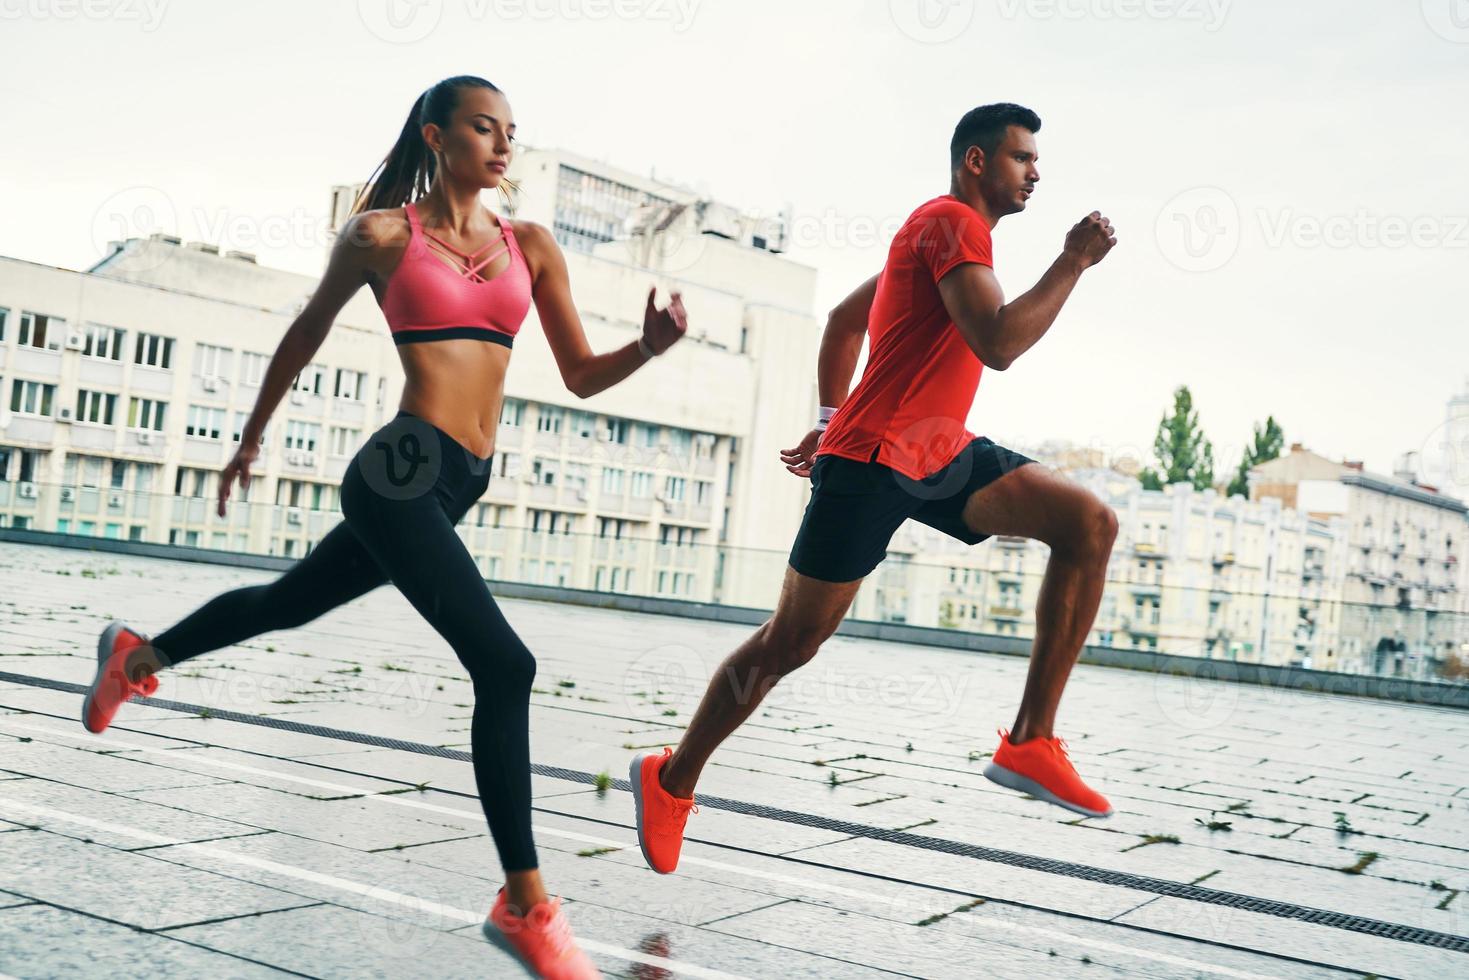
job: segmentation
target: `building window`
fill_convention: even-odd
[[[550,486],[556,484],[557,462],[551,459],[537,457],[532,459],[532,467],[533,483]]]
[[[609,441],[616,444],[626,445],[628,441],[628,421],[621,418],[609,417],[607,421],[607,429],[609,436]]]
[[[309,364],[295,376],[291,387],[293,391],[300,391],[318,395],[322,394],[322,380],[325,372],[322,366],[314,364]]]
[[[234,416],[234,421],[232,429],[232,441],[236,443],[241,442],[243,429],[248,420],[251,413],[246,411],[235,411]],[[262,447],[268,445],[268,435],[271,430],[268,422],[260,434],[260,443]]]
[[[210,494],[211,472],[206,470],[181,466],[177,469],[174,495],[197,498],[205,497]]]
[[[79,389],[75,412],[75,421],[108,425],[113,425],[115,407],[118,396],[115,394]]]
[[[0,343],[4,343],[9,313],[9,308],[0,307]]]
[[[83,355],[101,359],[120,360],[124,334],[123,329],[99,324],[89,324],[86,329]]]
[[[653,473],[646,471],[633,471],[631,477],[631,495],[635,498],[645,499],[652,497],[652,483]]]
[[[671,502],[682,502],[685,497],[686,479],[682,477],[668,476],[665,480],[664,496]]]
[[[136,337],[134,363],[166,369],[171,367],[171,356],[174,343],[173,338],[139,332]]]
[[[339,457],[348,457],[354,454],[359,445],[361,434],[361,429],[333,426],[330,430],[329,442],[331,455]]]
[[[29,346],[42,349],[59,350],[65,337],[65,319],[28,311],[21,311],[17,343],[21,346]]]
[[[578,438],[587,439],[593,438],[595,433],[595,414],[581,410],[572,410],[569,414],[569,432]]]
[[[164,426],[166,403],[155,399],[132,397],[130,401],[128,422],[127,427],[131,429],[149,429],[162,432]]]
[[[692,434],[689,430],[677,428],[669,428],[670,452],[678,456],[687,457],[692,455]]]
[[[506,451],[497,451],[492,458],[492,476],[510,479],[517,478],[520,474],[520,454]]]
[[[623,493],[625,471],[611,467],[602,469],[601,490],[604,494],[619,495]]]
[[[558,434],[562,431],[562,427],[564,420],[564,410],[559,407],[542,405],[538,414],[538,431],[543,433]]]
[[[300,420],[287,420],[284,446],[286,450],[298,450],[315,451],[321,425]]]
[[[340,368],[336,370],[334,388],[334,397],[350,401],[362,401],[366,378],[365,372]]]
[[[19,379],[13,379],[12,386],[11,411],[20,414],[51,417],[53,413],[52,403],[56,385]]]
[[[252,386],[261,386],[269,361],[269,357],[261,353],[246,351],[242,353],[241,384]]]
[[[196,373],[201,377],[221,377],[228,372],[229,365],[228,356],[231,352],[229,348],[203,343],[197,343],[195,349]]]
[[[639,448],[650,449],[657,448],[659,440],[659,426],[646,423],[634,423],[635,433],[635,445]]]
[[[224,410],[220,408],[209,407],[196,405],[190,405],[188,419],[186,425],[186,435],[215,440],[220,439],[224,418]]]
[[[513,427],[519,427],[523,425],[525,402],[520,399],[506,398],[502,404],[501,417],[501,425]]]

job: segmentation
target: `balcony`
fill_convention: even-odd
[[[1000,605],[993,605],[989,607],[989,614],[990,618],[1000,620],[1017,620],[1021,618],[1023,614],[1022,609],[1016,606]]]

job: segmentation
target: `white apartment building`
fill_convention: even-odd
[[[1469,631],[1466,627],[1465,572],[1469,508],[1461,500],[1417,482],[1411,468],[1402,465],[1392,477],[1366,472],[1359,461],[1333,462],[1294,443],[1289,454],[1255,468],[1250,475],[1252,495],[1288,496],[1303,514],[1342,522],[1341,650],[1342,670],[1430,678],[1449,653],[1462,653]]]
[[[637,337],[648,286],[681,289],[692,321],[689,337],[616,388],[582,401],[565,389],[532,309],[515,345],[489,488],[459,527],[485,576],[583,588],[760,605],[772,603],[809,486],[785,473],[776,450],[816,416],[815,359],[820,329],[810,313],[815,271],[782,257],[779,228],[661,183],[565,153],[527,149],[512,172],[524,185],[512,213],[554,229],[566,252],[574,297],[592,349],[605,352]],[[337,490],[347,463],[368,434],[395,414],[403,381],[396,351],[370,289],[349,301],[322,347],[270,421],[250,492],[236,485],[225,519],[215,513],[218,474],[232,454],[275,346],[318,282],[315,278],[260,266],[251,255],[159,233],[123,242],[92,268],[76,272],[0,256],[0,525],[293,556],[302,556],[340,519]],[[624,214],[640,206],[663,226],[631,240],[621,237]]]
[[[1469,650],[1469,611],[1466,607],[1466,507],[1461,501],[1414,482],[1406,469],[1390,478],[1364,472],[1361,463],[1330,461],[1295,444],[1290,453],[1250,471],[1251,500],[1180,484],[1148,492],[1131,476],[1093,464],[1084,451],[1031,452],[1092,490],[1118,513],[1119,532],[1089,643],[1194,656],[1430,679],[1450,653]],[[1039,542],[1000,536],[971,548],[911,521],[897,533],[870,589],[863,588],[853,616],[1024,637],[1034,636],[1035,608],[1050,549]]]

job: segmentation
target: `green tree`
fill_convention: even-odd
[[[1253,445],[1247,447],[1235,475],[1228,488],[1227,496],[1239,495],[1248,497],[1247,472],[1256,465],[1278,458],[1284,443],[1284,432],[1272,416],[1268,416],[1263,427],[1257,423],[1254,427]]]
[[[1173,412],[1162,417],[1155,439],[1154,451],[1163,472],[1150,467],[1139,473],[1139,479],[1145,489],[1157,490],[1174,483],[1187,482],[1200,491],[1209,487],[1214,483],[1214,461],[1212,445],[1203,433],[1187,385],[1175,388]]]

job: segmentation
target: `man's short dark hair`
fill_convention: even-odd
[[[961,119],[955,129],[951,142],[951,170],[961,166],[969,146],[977,146],[985,153],[986,159],[990,158],[1003,140],[1010,125],[1018,125],[1034,133],[1041,129],[1041,120],[1037,114],[1028,108],[1012,103],[996,103],[977,107],[967,112]]]

